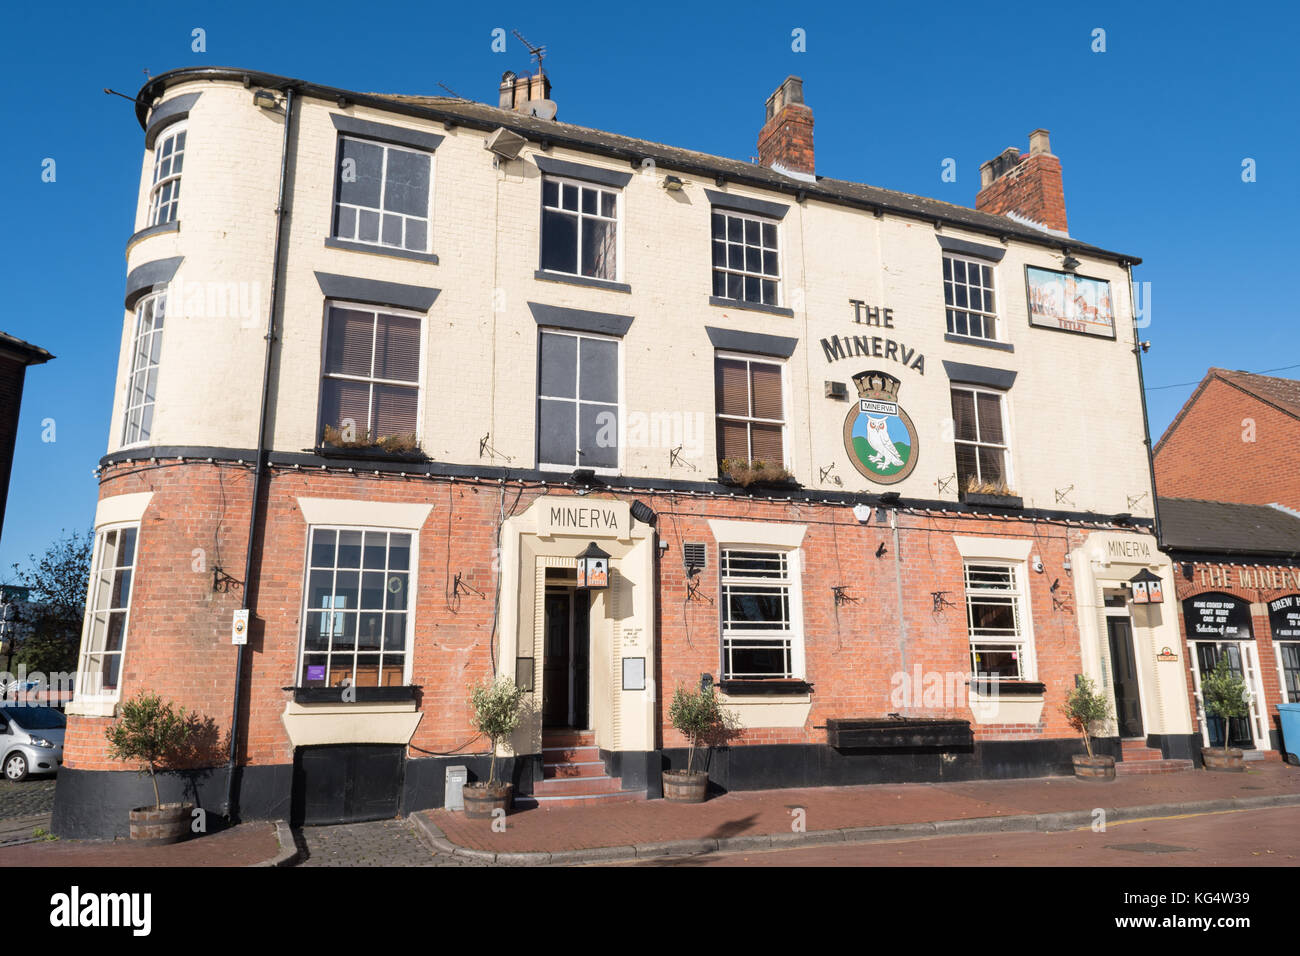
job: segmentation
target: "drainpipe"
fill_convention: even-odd
[[[278,279],[280,274],[286,211],[286,187],[290,133],[295,101],[293,88],[288,86],[285,90],[282,148],[276,211],[276,224],[268,314],[257,441],[244,574],[242,609],[249,610],[255,536],[265,458],[266,428],[269,399],[271,366],[275,339],[274,326],[279,297]],[[235,815],[234,780],[236,770],[242,678],[246,645],[237,645],[229,751],[223,816],[232,821]]]
[[[908,681],[907,652],[907,629],[903,590],[899,531],[897,524],[897,510],[891,507],[890,514],[898,607],[898,632],[899,666]],[[910,706],[916,699],[916,689],[914,687],[908,701]],[[903,709],[911,710],[911,706]]]
[[[1126,263],[1129,285],[1131,313],[1134,336],[1134,346],[1133,351],[1136,361],[1144,429],[1144,440],[1148,461],[1151,490],[1153,501],[1153,511],[1154,529],[1158,549],[1163,545],[1157,492],[1154,473],[1154,459],[1145,392],[1142,361],[1142,350],[1138,331],[1132,273],[1132,263]]]

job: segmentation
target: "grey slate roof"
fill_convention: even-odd
[[[657,167],[700,175],[722,176],[730,181],[774,190],[791,197],[800,195],[862,208],[876,209],[916,219],[959,226],[996,238],[1008,238],[1134,264],[1141,263],[1140,258],[1045,232],[1005,216],[987,213],[951,203],[854,182],[818,177],[815,184],[792,178],[759,165],[516,112],[458,98],[353,92],[262,72],[223,67],[196,67],[171,70],[147,81],[137,96],[137,116],[144,129],[150,105],[172,84],[199,79],[244,80],[249,84],[278,89],[293,88],[302,94],[349,104],[364,105],[490,131],[503,126],[534,141],[574,148],[629,162],[637,170],[645,158],[653,159]]]
[[[1162,548],[1173,551],[1246,554],[1300,557],[1300,515],[1277,506],[1229,503],[1194,499],[1160,497],[1159,506]]]
[[[7,333],[0,332],[0,351],[5,351],[19,358],[27,365],[44,364],[55,357],[45,349],[27,342]]]

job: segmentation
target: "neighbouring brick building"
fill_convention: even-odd
[[[1160,496],[1163,548],[1174,559],[1177,606],[1183,640],[1163,651],[1186,654],[1192,710],[1197,716],[1203,746],[1223,746],[1226,731],[1230,746],[1242,748],[1250,757],[1263,757],[1266,751],[1284,749],[1277,707],[1278,703],[1300,703],[1300,513],[1275,505],[1251,505]],[[1224,655],[1231,670],[1243,679],[1253,699],[1249,716],[1228,721],[1206,715],[1200,693],[1201,680]],[[1300,741],[1286,741],[1285,751],[1300,755]]]
[[[1142,571],[1174,586],[1152,531],[1154,502],[1133,325],[1130,267],[1139,260],[1068,237],[1059,162],[1039,129],[1024,161],[1005,153],[986,169],[977,210],[815,175],[812,113],[794,76],[769,97],[755,165],[558,122],[545,76],[503,76],[498,107],[443,97],[364,94],[256,72],[189,67],[150,79],[138,97],[146,151],[128,263],[117,392],[101,477],[93,583],[53,827],[66,836],[119,833],[148,784],[106,757],[103,734],[124,699],[149,688],[215,720],[205,770],[167,780],[215,810],[316,821],[365,818],[442,805],[448,767],[486,773],[486,748],[471,728],[467,684],[497,673],[526,687],[530,715],[501,754],[524,801],[582,801],[658,795],[661,770],[684,764],[684,742],[665,717],[675,687],[714,684],[739,721],[739,737],[709,757],[711,779],[728,788],[1066,773],[1079,745],[1058,710],[1079,674],[1096,678],[1126,715],[1100,746],[1119,755],[1187,758],[1194,744],[1186,670],[1158,654],[1180,638],[1169,606],[1129,606],[1127,583]],[[610,557],[607,588],[578,588],[578,558],[592,543]],[[247,645],[232,645],[232,622],[249,608]],[[928,743],[937,726],[958,727],[962,740]]]
[[[26,370],[29,366],[43,364],[54,357],[46,350],[5,333],[0,333],[0,533],[2,533],[17,433]]]
[[[1154,447],[1154,468],[1160,496],[1266,505],[1276,503],[1300,510],[1300,386],[1300,381],[1212,367]],[[1221,468],[1223,450],[1230,450],[1233,470]]]

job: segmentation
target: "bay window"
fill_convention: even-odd
[[[138,525],[102,528],[96,536],[87,601],[87,607],[78,670],[77,699],[118,698],[123,656],[125,650],[137,552]]]

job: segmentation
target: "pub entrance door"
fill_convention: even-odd
[[[589,729],[590,717],[590,598],[588,592],[577,590],[573,587],[548,584],[545,595],[543,690],[543,727],[548,728]]]

